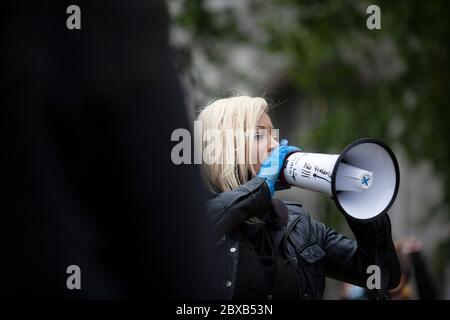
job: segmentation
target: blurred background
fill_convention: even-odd
[[[447,186],[450,182],[449,162],[450,118],[449,102],[450,66],[449,33],[450,1],[383,1],[369,2],[357,0],[304,1],[288,0],[169,0],[171,43],[176,52],[177,66],[181,75],[189,111],[194,115],[197,109],[218,98],[240,94],[265,97],[272,107],[272,118],[281,135],[304,150],[314,152],[339,153],[347,144],[361,137],[379,138],[391,147],[399,160],[401,175],[400,187],[396,202],[390,211],[394,241],[400,246],[405,243],[401,255],[420,254],[423,264],[416,264],[415,259],[401,258],[408,280],[402,294],[404,298],[417,299],[425,297],[422,283],[427,282],[438,299],[450,299],[450,190]],[[342,216],[332,202],[321,195],[295,188],[277,193],[278,198],[298,201],[317,219],[345,234],[351,235]],[[370,4],[377,4],[381,10],[381,30],[369,30],[365,24],[370,15],[365,11]],[[343,299],[345,290],[338,281],[328,280],[325,299]]]

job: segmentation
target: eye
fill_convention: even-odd
[[[255,137],[256,140],[262,140],[260,139],[264,138],[265,134],[262,132],[257,132],[254,137]]]

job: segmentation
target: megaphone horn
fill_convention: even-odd
[[[398,163],[394,154],[390,148],[381,141],[370,138],[364,138],[356,141],[347,146],[340,154],[330,154],[295,152],[287,157],[280,177],[282,181],[290,185],[326,194],[332,197],[340,211],[350,217],[358,220],[371,221],[391,207],[397,195],[400,177]]]

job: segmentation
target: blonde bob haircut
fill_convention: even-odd
[[[254,162],[251,161],[254,140],[254,136],[259,118],[266,112],[268,112],[268,105],[265,99],[259,97],[239,96],[217,100],[201,109],[197,120],[201,122],[202,128],[203,164],[202,168],[203,175],[209,189],[214,192],[223,192],[232,190],[240,186],[256,175],[252,165]],[[216,138],[211,139],[211,132],[215,132]],[[215,161],[211,161],[211,157],[215,157]],[[209,154],[207,148],[211,151]]]

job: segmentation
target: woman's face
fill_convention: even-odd
[[[267,113],[264,113],[259,119],[257,124],[252,153],[252,159],[256,159],[256,164],[252,165],[255,172],[258,173],[260,169],[261,165],[267,158],[274,148],[275,148],[279,145],[277,132],[274,128],[271,120]]]

